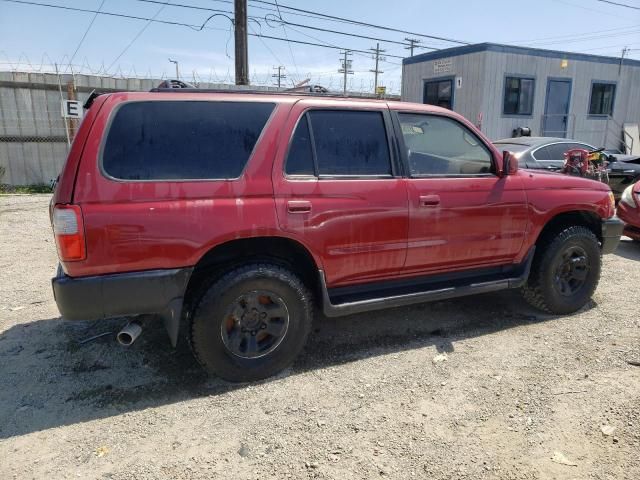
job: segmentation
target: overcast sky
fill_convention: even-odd
[[[282,6],[290,6],[409,31],[467,42],[493,42],[604,55],[618,56],[625,45],[633,49],[627,57],[640,59],[640,10],[621,7],[595,0],[547,0],[523,1],[505,0],[465,1],[405,0],[401,2],[373,0],[361,1],[331,0],[283,0],[280,4],[282,18],[288,22],[402,42],[409,35],[298,15]],[[83,42],[81,40],[94,17],[93,13],[71,11],[16,3],[0,0],[0,70],[52,70],[52,63],[60,63],[68,72],[70,56],[78,49],[73,59],[74,71],[88,73],[106,70],[110,75],[175,77],[174,65],[168,62],[169,57],[179,62],[181,77],[189,81],[233,81],[233,40],[228,19],[222,16],[213,17],[201,32],[187,27],[102,15],[97,15]],[[338,50],[249,37],[250,76],[253,83],[266,84],[272,82],[273,66],[283,65],[286,69],[288,85],[306,78],[335,90],[341,89],[342,76],[336,71],[340,67]],[[190,5],[231,12],[234,2],[227,0],[170,0],[167,5],[138,0],[31,0],[37,3],[47,3],[182,23],[200,26],[213,12],[183,8],[175,5]],[[249,32],[272,36],[362,50],[374,48],[376,41],[290,26],[284,27],[276,22],[274,6],[249,0]],[[409,55],[402,45],[380,42],[388,57],[380,65],[380,83],[394,93],[400,90],[401,59],[394,57]],[[353,74],[349,79],[351,90],[372,90],[374,61],[370,55],[358,53],[353,56]],[[418,36],[422,45],[437,48],[451,47],[457,44]],[[640,8],[640,0],[618,0],[628,5]]]

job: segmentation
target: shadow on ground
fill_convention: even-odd
[[[0,396],[0,438],[7,438],[64,425],[78,423],[204,396],[215,396],[234,389],[246,389],[246,384],[231,384],[215,378],[208,378],[194,361],[183,338],[175,350],[171,348],[161,323],[147,325],[141,338],[130,348],[119,347],[114,340],[115,333],[124,323],[124,319],[98,322],[64,322],[58,318],[18,324],[0,335],[0,384],[3,390]],[[420,305],[409,308],[399,308],[335,319],[317,318],[306,349],[295,365],[276,378],[280,379],[312,370],[406,350],[433,346],[439,351],[454,351],[456,341],[489,334],[498,331],[553,319],[527,308],[515,291],[498,293]],[[83,343],[82,341],[104,332],[111,334]]]
[[[627,259],[633,260],[640,261],[640,242],[636,242],[631,240],[622,239],[614,254]]]

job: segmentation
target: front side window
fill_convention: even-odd
[[[612,115],[613,111],[616,85],[611,83],[592,83],[591,97],[589,111],[589,115]]]
[[[274,107],[273,103],[192,101],[143,101],[123,104],[116,112],[106,137],[102,155],[102,166],[106,174],[114,178],[124,180],[177,180],[232,179],[240,176]]]
[[[333,110],[312,110],[302,117],[294,133],[286,163],[285,172],[290,175],[302,174],[307,175],[313,173],[318,176],[338,177],[343,176],[388,176],[392,175],[391,160],[386,130],[382,113],[377,111]]]
[[[430,81],[425,82],[424,87],[423,103],[443,107],[451,110],[453,106],[453,80],[447,79],[448,80]]]
[[[510,77],[506,77],[505,82],[503,113],[509,115],[531,115],[533,107],[534,80],[530,78]]]
[[[408,113],[400,113],[399,118],[407,154],[410,172],[412,176],[430,175],[466,175],[489,174],[492,166],[491,155],[486,146],[469,130],[464,126],[449,118],[440,116]]]

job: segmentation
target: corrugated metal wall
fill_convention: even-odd
[[[84,102],[93,89],[104,92],[113,91],[147,91],[159,84],[161,80],[147,79],[119,79],[107,77],[80,75],[62,75],[31,73],[0,72],[0,169],[4,169],[4,175],[0,179],[0,183],[13,185],[48,184],[56,178],[64,165],[68,150],[65,122],[61,115],[61,96],[58,81],[62,86],[62,98],[67,99],[67,82],[75,82],[76,99]],[[231,89],[237,87],[232,84],[200,84],[201,88]],[[278,90],[274,87],[252,87],[245,88],[268,90]]]
[[[447,71],[436,73],[435,61],[428,61],[410,64],[403,66],[402,94],[402,100],[420,103],[423,102],[424,81],[428,79],[449,78],[454,77],[454,110],[463,115],[474,123],[477,123],[478,115],[482,110],[483,97],[482,93],[486,88],[485,71],[485,58],[486,52],[479,52],[466,55],[451,57],[451,69]],[[455,87],[455,76],[462,76],[462,84],[460,88]]]
[[[616,89],[613,119],[620,125],[625,122],[640,123],[640,66],[623,65],[619,75],[619,65],[608,63],[568,59],[566,67],[562,67],[562,59],[549,57],[490,51],[484,51],[451,57],[452,71],[448,75],[462,77],[462,87],[456,90],[453,109],[476,124],[478,116],[482,112],[482,131],[493,139],[511,137],[513,129],[522,126],[530,127],[534,135],[540,135],[547,93],[548,78],[569,78],[572,82],[568,128],[567,135],[600,147],[606,139],[607,147],[620,147],[621,130],[618,126],[602,117],[588,116],[592,81],[616,82]],[[533,114],[529,116],[503,115],[503,102],[505,77],[510,74],[535,77]],[[403,74],[402,100],[422,103],[424,81],[442,76],[434,73],[434,60],[404,65]]]

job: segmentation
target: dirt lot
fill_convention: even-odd
[[[318,317],[308,347],[295,366],[274,379],[254,384],[235,385],[202,375],[183,340],[176,351],[171,348],[161,324],[150,324],[134,347],[126,349],[114,343],[115,331],[125,323],[123,319],[106,322],[64,322],[59,319],[49,283],[57,262],[46,211],[49,196],[0,196],[0,478],[168,478],[371,478],[640,479],[640,368],[627,362],[640,362],[640,245],[624,240],[616,253],[605,258],[602,280],[591,305],[575,316],[549,317],[526,307],[514,291],[330,320]],[[114,333],[85,343],[85,339],[106,332]]]

